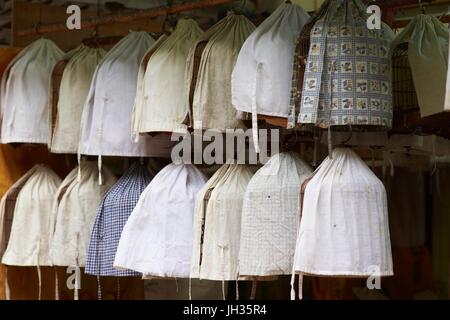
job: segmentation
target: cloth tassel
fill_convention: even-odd
[[[11,300],[11,293],[8,278],[8,267],[5,267],[5,297],[7,301]]]
[[[256,296],[257,282],[256,280],[253,280],[252,285],[250,300],[255,300]]]
[[[176,289],[177,295],[179,292],[179,287],[177,278],[175,278]]]
[[[59,293],[59,281],[58,276],[57,269],[56,267],[54,268],[55,274],[55,300],[60,300]]]
[[[97,276],[97,288],[98,300],[102,300],[102,292],[101,283],[100,276]]]
[[[239,282],[237,278],[236,282],[235,287],[236,285],[236,299],[238,302],[239,298]]]
[[[42,289],[42,285],[41,270],[39,265],[37,265],[38,282],[39,287],[38,300],[41,300]]]

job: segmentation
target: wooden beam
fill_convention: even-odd
[[[168,7],[161,7],[145,10],[141,10],[128,14],[107,16],[89,19],[85,20],[81,22],[81,29],[93,28],[104,25],[119,23],[127,23],[142,19],[147,19],[189,11],[219,6],[229,4],[235,0],[204,0],[200,1],[179,4]],[[53,24],[38,26],[32,29],[20,30],[17,33],[18,36],[26,36],[68,31],[67,27],[65,22],[63,23]]]
[[[395,29],[398,28],[403,28],[407,26],[410,22],[410,20],[401,20],[397,21],[394,21],[391,25],[391,27]],[[441,22],[446,23],[450,23],[450,16],[446,15],[440,19]]]

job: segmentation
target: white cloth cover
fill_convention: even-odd
[[[42,38],[37,40],[21,51],[9,65],[5,71],[2,77],[0,93],[1,101],[1,143],[30,143],[49,144],[51,139],[50,118],[50,111],[48,107],[49,95],[49,86],[52,69],[57,62],[63,57],[63,53],[52,41]]]
[[[20,191],[31,176],[32,176],[39,166],[35,166],[13,184],[3,196],[0,203],[0,261],[7,247],[8,243],[13,220],[14,216],[14,210],[13,203],[7,203],[15,198],[14,205]]]
[[[400,34],[395,39],[392,45],[393,49],[400,43],[408,43],[408,57],[413,79],[415,89],[419,103],[421,116],[424,117],[439,113],[444,111],[444,105],[446,86],[449,45],[449,38],[448,27],[434,16],[421,14],[416,16]],[[403,71],[394,73],[394,83],[404,81],[402,78]]]
[[[247,38],[240,52],[232,76],[232,103],[239,112],[253,113],[255,108],[259,114],[288,118],[289,113],[289,104],[293,71],[292,67],[295,45],[299,34],[309,19],[309,15],[300,7],[294,4],[283,3]]]
[[[241,276],[258,276],[262,277],[291,274],[295,249],[299,215],[299,202],[300,188],[303,183],[312,173],[311,167],[296,155],[292,153],[280,153],[272,157],[253,177],[246,190],[243,204],[242,215],[241,237],[239,257],[239,272]]]
[[[49,266],[49,232],[50,232],[52,204],[61,180],[52,170],[45,166],[39,166],[33,174],[27,181],[21,190],[18,196],[14,212],[14,217],[8,246],[1,262],[6,265],[23,266]]]
[[[145,53],[156,42],[145,32],[133,32],[124,38],[112,49],[106,55],[98,67],[94,75],[85,107],[83,111],[80,144],[80,153],[88,155],[123,156],[159,156],[168,137],[155,137],[145,136],[137,142],[134,141],[132,133],[132,111],[136,95],[138,71],[141,60]]]
[[[253,171],[248,166],[240,165],[225,165],[227,171],[222,175],[223,170],[219,169],[218,176],[212,178],[214,185],[217,177],[220,176],[211,193],[207,191],[204,198],[197,198],[197,207],[195,219],[195,243],[193,249],[193,257],[191,271],[191,277],[198,277],[201,279],[221,281],[230,281],[238,279],[238,261],[240,242],[241,219],[242,207],[245,191],[249,182],[253,175]],[[206,204],[206,211],[203,209]],[[212,186],[208,186],[210,191]]]
[[[77,154],[79,143],[81,118],[90,86],[92,78],[97,66],[106,53],[105,49],[99,48],[90,48],[84,45],[81,45],[64,56],[63,60],[67,60],[64,70],[59,88],[59,98],[57,102],[56,121],[52,137],[52,142],[50,146],[51,152],[56,153],[66,153]],[[51,111],[53,107],[53,100],[51,95],[49,107]],[[51,92],[55,88],[50,88]]]
[[[232,107],[231,88],[231,75],[241,48],[248,36],[255,30],[255,26],[246,17],[241,15],[230,14],[212,27],[213,32],[208,32],[200,38],[196,45],[191,51],[190,55],[192,61],[195,53],[195,47],[203,42],[208,42],[203,50],[198,70],[192,70],[197,73],[198,71],[193,100],[193,116],[194,129],[214,129],[222,132],[228,129],[244,128],[243,123],[237,117],[236,110]],[[188,80],[190,89],[190,82],[192,76]]]
[[[307,185],[303,201],[303,207],[294,260],[294,270],[299,273],[312,275],[360,277],[367,276],[392,276],[393,272],[386,191],[382,183],[352,149],[338,148],[333,151],[332,158],[325,159]]]
[[[187,133],[187,127],[184,123],[188,116],[188,110],[185,103],[186,99],[185,86],[184,80],[185,76],[186,61],[189,51],[203,32],[195,21],[190,19],[183,19],[178,21],[176,29],[160,46],[151,57],[148,63],[144,79],[143,92],[143,100],[137,107],[136,114],[141,115],[135,118],[136,122],[135,127],[139,133],[152,132],[174,132]]]
[[[114,262],[114,267],[138,271],[148,277],[188,278],[190,273],[193,237],[193,221],[195,201],[197,194],[207,181],[206,177],[193,165],[181,164],[170,164],[163,169],[152,181],[142,194],[136,207],[133,211],[123,230]]]
[[[52,265],[61,266],[75,266],[84,267],[85,263],[90,236],[98,207],[106,192],[113,186],[117,179],[106,166],[102,166],[102,175],[103,183],[99,186],[98,175],[99,177],[97,162],[86,162],[82,161],[79,168],[74,168],[64,180],[56,193],[53,205],[50,234],[50,259]]]

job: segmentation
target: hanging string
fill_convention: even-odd
[[[38,296],[38,300],[41,300],[42,288],[42,284],[41,271],[39,263],[38,263],[37,267],[38,281],[39,291]]]
[[[192,299],[192,279],[190,276],[188,281],[189,281],[188,295],[189,297],[190,302]]]
[[[59,281],[58,276],[57,267],[54,267],[55,275],[55,300],[60,300],[59,293]]]
[[[235,284],[236,290],[235,288],[236,292],[236,299],[238,302],[239,298],[239,281],[240,280],[236,279]]]
[[[252,285],[250,300],[255,300],[256,294],[257,284],[257,280],[253,280]]]
[[[255,151],[258,155],[260,153],[259,138],[258,122],[257,101],[256,102],[258,76],[262,65],[260,62],[257,66],[255,80],[254,78],[252,97],[252,127],[253,139]]]
[[[225,289],[225,269],[224,256],[224,252],[225,248],[221,246],[220,261],[222,276],[222,294],[223,300],[226,300]]]
[[[117,291],[117,300],[120,300],[121,298],[121,291],[120,278],[118,277],[116,277]]]
[[[6,265],[5,270],[5,297],[7,301],[11,300],[11,293],[9,284],[8,275],[8,268]]]

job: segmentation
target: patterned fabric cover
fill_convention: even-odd
[[[144,165],[135,162],[130,168],[108,192],[99,207],[93,229],[89,246],[85,272],[89,274],[104,276],[139,276],[140,274],[136,272],[127,270],[120,270],[113,268],[113,264],[119,240],[124,226],[129,216],[137,203],[142,192],[150,182],[152,177]]]
[[[384,24],[381,30],[368,30],[366,8],[360,0],[339,0],[337,1],[327,1],[322,8],[311,31],[311,44],[305,72],[298,122],[302,124],[314,124],[323,128],[331,126],[354,125],[363,125],[378,126],[390,128],[392,124],[392,96],[391,61],[389,51],[393,32]],[[292,102],[300,97],[296,86],[299,74],[294,74],[292,96]],[[299,55],[300,45],[296,53],[297,60]]]

